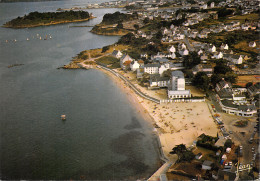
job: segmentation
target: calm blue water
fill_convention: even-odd
[[[61,70],[56,68],[68,63],[71,58],[83,50],[98,48],[111,44],[117,41],[119,37],[95,35],[89,32],[91,27],[72,28],[68,26],[76,24],[69,24],[23,29],[14,29],[0,28],[0,128],[1,132],[0,141],[1,146],[0,159],[1,179],[116,179],[130,179],[147,178],[157,169],[159,163],[157,146],[152,131],[152,127],[138,114],[136,109],[129,102],[125,93],[121,91],[108,76],[97,70]],[[71,0],[67,1],[32,2],[28,3],[0,3],[0,24],[33,11],[54,11],[59,7],[64,8],[73,5],[84,5],[86,1]],[[105,13],[114,13],[117,9],[88,10],[99,18],[87,22],[75,23],[79,25],[93,25],[99,23]],[[52,39],[46,41],[37,39],[37,34],[43,37],[51,33]],[[66,114],[68,119],[64,122],[60,120],[60,114]],[[16,63],[25,65],[11,68],[6,67]],[[18,42],[13,42],[14,38]]]

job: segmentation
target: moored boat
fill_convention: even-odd
[[[66,120],[66,115],[61,115],[61,119],[64,120]]]

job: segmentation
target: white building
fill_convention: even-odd
[[[209,47],[209,51],[212,53],[216,52],[216,47],[214,45],[210,45]]]
[[[134,71],[140,68],[140,63],[139,65],[138,61],[132,61],[130,65],[131,72],[132,71]]]
[[[228,44],[222,44],[220,48],[223,50],[228,50],[229,48]]]
[[[185,90],[185,81],[183,72],[179,71],[173,71],[172,74],[171,81],[168,92],[168,98],[172,99],[177,98],[184,98],[191,97],[190,90]]]
[[[120,59],[123,55],[120,50],[115,50],[111,53],[113,54],[111,55],[119,59],[119,57]]]
[[[133,60],[128,54],[123,55],[120,59],[120,65],[122,69],[126,69],[130,67],[130,65]]]
[[[173,45],[167,50],[171,53],[175,53],[176,51],[175,47]]]
[[[159,72],[160,64],[145,64],[144,67],[144,73],[153,74],[158,74]]]
[[[162,75],[164,71],[168,71],[166,70],[170,69],[170,64],[168,63],[164,63],[166,64],[162,64],[159,68],[159,74]]]
[[[213,58],[218,59],[222,59],[223,57],[223,53],[221,52],[218,53],[217,51],[213,56]]]
[[[164,87],[168,87],[168,85],[170,81],[171,80],[167,77],[162,77],[158,75],[154,75],[156,76],[151,76],[150,81],[150,87],[161,87],[159,88]]]
[[[249,47],[256,47],[256,43],[254,42],[250,42],[249,45]]]
[[[182,56],[188,55],[189,53],[190,52],[186,49],[181,49],[180,51],[179,49],[179,54]]]

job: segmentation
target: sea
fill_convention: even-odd
[[[92,26],[101,22],[104,14],[122,10],[113,8],[109,9],[88,9],[96,18],[87,22],[73,23],[22,29],[13,29],[0,27],[0,170],[0,180],[27,180],[133,180],[149,178],[160,166],[158,143],[151,124],[142,117],[135,106],[129,101],[125,92],[120,89],[112,79],[101,71],[92,69],[88,70],[81,69],[73,70],[56,69],[71,61],[73,57],[84,50],[98,48],[115,43],[121,37],[96,35],[90,32],[91,27],[72,27],[76,26]],[[105,2],[105,0],[68,0],[66,1],[24,2],[8,3],[0,3],[0,26],[12,19],[34,11],[43,12],[52,12],[60,8],[69,8],[73,6],[83,6],[89,3],[98,3]],[[63,114],[67,115],[65,122],[60,119]],[[20,65],[8,67],[15,64]],[[47,40],[43,39],[47,36]]]

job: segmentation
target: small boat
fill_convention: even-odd
[[[29,38],[27,38],[27,41],[29,41]]]
[[[8,40],[4,41],[7,43],[8,43]]]
[[[18,40],[14,39],[14,43],[15,42]]]
[[[61,119],[64,120],[66,120],[66,115],[61,115]]]
[[[49,38],[52,39],[52,38],[51,34]]]
[[[39,39],[41,40],[41,38],[42,40],[41,35]]]

